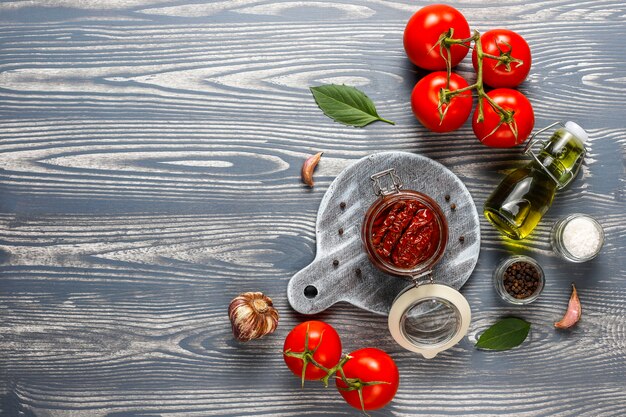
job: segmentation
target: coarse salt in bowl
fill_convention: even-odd
[[[596,257],[599,253],[604,243],[604,234],[602,226],[591,216],[577,213],[567,216],[556,223],[552,232],[552,245],[555,252],[565,259],[569,261],[578,263],[588,261]]]

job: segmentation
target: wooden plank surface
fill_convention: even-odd
[[[410,151],[430,157],[446,165],[465,182],[479,208],[505,172],[526,162],[517,150],[493,150],[478,144],[469,125],[450,135],[427,133],[412,116],[408,99],[413,85],[424,73],[410,65],[402,49],[402,31],[410,15],[425,3],[378,0],[310,1],[227,0],[210,2],[139,0],[36,0],[0,2],[0,373],[0,416],[23,416],[356,416],[335,391],[310,384],[304,391],[283,365],[280,349],[288,329],[307,318],[290,310],[285,293],[289,278],[315,257],[315,213],[331,180],[352,161],[376,151]],[[372,416],[451,415],[590,416],[626,416],[626,221],[625,156],[626,4],[618,0],[498,2],[484,0],[456,3],[477,30],[506,26],[524,35],[533,49],[533,69],[521,88],[534,105],[538,128],[558,119],[573,119],[590,131],[589,152],[580,177],[558,199],[533,236],[519,243],[503,239],[481,217],[482,249],[477,269],[462,290],[474,310],[468,339],[429,362],[397,346],[386,331],[386,319],[341,303],[315,317],[329,322],[341,333],[346,352],[369,344],[387,350],[400,366],[401,386],[394,403]],[[307,86],[329,82],[347,83],[363,89],[375,101],[381,114],[398,124],[354,129],[333,123],[318,111]],[[608,236],[602,255],[586,265],[566,264],[552,255],[548,241],[551,224],[572,211],[597,215]],[[509,307],[496,300],[490,274],[501,257],[523,252],[539,259],[547,272],[547,285],[540,299],[528,307]],[[262,290],[273,298],[282,316],[275,335],[242,346],[232,339],[226,313],[229,300],[244,290]],[[512,313],[533,322],[530,338],[520,349],[499,353],[479,352],[472,347],[478,333],[498,318]],[[564,312],[571,282],[576,282],[584,308],[583,321],[570,332],[554,331],[551,323]],[[301,184],[298,171],[306,154],[324,150],[313,191]],[[458,69],[471,79],[471,63],[466,59]]]

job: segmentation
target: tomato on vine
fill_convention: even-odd
[[[329,370],[340,362],[342,350],[341,341],[338,334],[334,328],[328,324],[320,321],[307,321],[294,327],[285,339],[283,350],[284,360],[289,369],[297,376],[301,378],[303,386],[305,380],[319,380],[327,377]]]
[[[451,73],[449,84],[447,87],[447,73],[443,71],[438,71],[427,75],[418,82],[412,91],[411,102],[413,113],[423,126],[435,132],[449,132],[457,129],[465,123],[471,112],[473,103],[471,91],[465,91],[454,96],[446,98],[446,91],[454,91],[469,87],[467,82],[463,77],[455,73]]]
[[[484,120],[479,122],[480,106],[475,109],[472,124],[473,130],[477,138],[484,144],[491,147],[506,148],[523,143],[531,133],[534,126],[534,112],[531,103],[522,93],[516,90],[505,88],[491,90],[482,101]],[[504,114],[498,113],[494,108],[494,104],[504,110]]]
[[[485,32],[481,37],[482,49],[484,54],[483,65],[483,81],[485,84],[495,88],[504,87],[515,87],[522,83],[526,78],[530,70],[532,61],[530,48],[524,38],[515,32],[505,29],[496,29]],[[475,49],[472,54],[472,60],[474,68],[478,70],[478,59],[477,52]]]
[[[348,355],[349,359],[345,362],[336,379],[336,386],[346,402],[353,407],[363,410],[375,410],[383,407],[393,399],[398,389],[399,383],[399,374],[397,366],[391,357],[383,351],[375,348],[365,348],[354,351]]]
[[[445,48],[445,38],[453,38],[462,39],[470,37],[470,30],[467,20],[456,8],[443,4],[435,4],[421,8],[409,19],[404,32],[404,47],[408,57],[417,66],[429,70],[446,70],[446,62],[441,54]],[[450,63],[452,67],[458,64],[468,53],[468,47],[458,44],[451,44],[449,51]]]

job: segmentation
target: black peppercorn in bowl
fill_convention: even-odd
[[[502,261],[494,271],[493,276],[493,281],[496,291],[504,301],[516,305],[523,305],[531,303],[539,297],[543,289],[545,281],[545,277],[544,272],[540,265],[533,258],[523,255],[517,255],[506,258]]]

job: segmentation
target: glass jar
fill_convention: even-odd
[[[433,266],[440,260],[444,253],[448,238],[448,228],[446,219],[441,209],[433,199],[421,193],[411,190],[402,190],[379,199],[370,207],[365,216],[361,232],[362,241],[370,261],[379,269],[387,273],[398,276],[419,276],[426,272],[431,271]],[[421,212],[429,211],[432,215],[431,219],[424,218],[423,222],[430,222],[426,227],[433,227],[428,237],[430,242],[424,242],[428,247],[421,258],[413,256],[413,259],[401,261],[399,256],[393,256],[397,253],[389,253],[390,257],[381,252],[385,251],[384,242],[374,242],[380,234],[380,229],[384,224],[385,219],[393,215],[393,211],[400,206],[408,206],[412,204],[418,208],[415,217]],[[398,259],[399,262],[394,262],[394,258]]]
[[[532,258],[524,255],[515,255],[505,259],[495,268],[493,275],[493,283],[496,291],[505,302],[516,305],[523,305],[531,303],[537,299],[543,290],[545,282],[545,275],[543,270],[539,264]],[[505,273],[509,267],[518,262],[527,263],[533,266],[538,271],[538,285],[531,295],[525,298],[516,298],[508,292],[505,286],[504,278]]]
[[[588,261],[595,258],[600,252],[605,240],[605,236],[602,226],[592,217],[586,214],[576,213],[568,216],[558,221],[552,229],[551,238],[552,245],[554,252],[564,259],[571,262],[580,263]]]
[[[361,235],[364,249],[373,265],[383,272],[412,281],[414,285],[407,288],[397,296],[391,307],[388,322],[390,333],[397,343],[408,350],[419,353],[426,358],[431,358],[459,342],[467,333],[471,317],[471,309],[466,299],[451,286],[434,283],[433,268],[445,253],[448,237],[448,226],[444,213],[435,201],[425,194],[412,190],[403,190],[401,181],[393,168],[372,175],[375,193],[379,198],[370,207],[366,213],[361,230]]]

